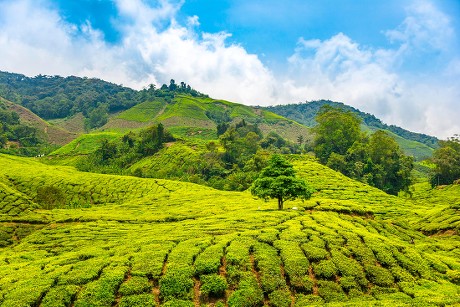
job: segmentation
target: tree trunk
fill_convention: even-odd
[[[283,202],[282,197],[279,197],[278,200],[278,210],[283,210]]]

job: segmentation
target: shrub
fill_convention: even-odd
[[[197,274],[199,275],[204,274],[218,273],[218,270],[221,263],[221,259],[223,255],[223,245],[219,244],[211,246],[206,249],[200,254],[198,256],[195,262],[196,275]]]
[[[238,290],[232,293],[228,300],[228,307],[252,307],[261,306],[263,303],[263,298],[264,298],[262,290],[259,287],[257,281],[251,272],[247,272],[243,274],[240,282]]]
[[[318,263],[319,264],[314,264],[313,267],[316,276],[321,277],[328,279],[333,277],[338,274],[338,272],[336,267],[332,260],[323,260]]]
[[[64,306],[70,306],[71,302],[75,297],[79,289],[78,286],[72,285],[67,286],[58,286],[54,288],[50,289],[50,290],[43,299],[41,306],[45,307]]]
[[[54,186],[42,186],[37,189],[37,191],[36,202],[41,205],[45,209],[50,209],[62,207],[65,202],[65,195],[62,191],[62,190]]]
[[[273,247],[269,245],[262,243],[257,243],[254,247],[254,254],[258,270],[259,268],[260,274],[261,286],[265,293],[269,293],[275,290],[287,286],[283,277],[282,279],[280,268],[281,263],[278,254],[277,250]]]
[[[173,299],[172,299],[161,305],[164,307],[193,307],[195,306],[193,302],[185,300]]]
[[[384,287],[389,287],[393,285],[394,283],[394,279],[390,272],[387,269],[373,265],[366,265],[365,268],[368,277],[370,281],[376,285]]]
[[[225,292],[228,287],[228,286],[227,282],[223,276],[212,274],[214,275],[207,275],[201,276],[202,286],[201,285],[201,290],[202,294],[208,297],[222,297],[225,293]]]
[[[156,307],[155,299],[153,295],[151,294],[137,294],[139,295],[135,295],[123,296],[120,302],[119,307],[130,307],[135,306],[152,307]]]
[[[146,277],[136,276],[132,276],[131,278],[121,285],[118,292],[124,296],[136,294],[140,294],[144,292],[148,292],[150,290],[151,286],[147,278]]]
[[[321,297],[327,302],[338,301],[346,301],[347,297],[344,293],[341,287],[337,283],[330,281],[319,280],[318,283],[318,292]]]
[[[165,275],[161,278],[159,283],[160,287],[160,291],[161,295],[164,300],[169,300],[174,298],[183,299],[189,299],[191,296],[190,290],[192,289],[194,284],[192,279],[190,277],[188,270],[175,270],[174,272],[170,272]]]
[[[302,248],[304,251],[307,258],[311,261],[318,261],[324,259],[326,259],[328,255],[328,252],[323,248],[317,247],[310,244],[302,244]]]
[[[290,292],[283,290],[276,290],[271,293],[268,296],[270,300],[270,306],[279,307],[288,307],[290,306],[292,301]]]
[[[450,281],[456,284],[459,284],[460,286],[460,271],[458,270],[448,270],[446,274]]]
[[[263,305],[263,294],[261,290],[257,288],[244,288],[236,291],[232,293],[228,300],[228,307],[255,307]]]
[[[307,306],[314,305],[314,306],[324,304],[324,301],[320,296],[309,294],[310,295],[298,294],[295,299],[295,307],[303,307]]]

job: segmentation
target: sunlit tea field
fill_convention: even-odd
[[[431,192],[427,186],[418,186],[412,199],[392,196],[343,176],[303,156],[292,156],[291,160],[298,172],[316,191],[310,200],[286,202],[284,211],[276,211],[276,201],[266,202],[253,198],[249,192],[225,192],[194,184],[164,180],[84,173],[69,167],[44,165],[36,160],[0,155],[0,306],[286,306],[454,306],[460,304],[460,239],[458,235],[460,195],[459,187],[449,187]]]

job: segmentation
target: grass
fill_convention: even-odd
[[[294,156],[290,158],[298,172],[316,191],[311,200],[286,202],[286,208],[299,208],[276,211],[276,201],[265,202],[253,198],[249,192],[225,192],[194,184],[167,180],[81,173],[70,167],[44,165],[35,159],[0,155],[0,204],[5,208],[0,215],[0,306],[135,306],[190,306],[216,304],[231,306],[295,306],[318,305],[343,306],[419,306],[460,304],[460,241],[455,231],[455,221],[448,219],[460,195],[457,185],[434,190],[423,185],[417,186],[412,199],[392,196],[343,176],[320,165],[310,158]],[[54,207],[38,196],[45,185],[61,192],[62,203]],[[438,226],[445,230],[434,231]]]
[[[66,145],[51,153],[50,156],[59,155],[85,155],[94,152],[101,144],[102,140],[106,140],[111,141],[121,136],[117,133],[107,132],[102,133],[97,133],[85,134],[72,141]]]
[[[144,122],[150,122],[163,110],[165,106],[165,102],[160,100],[155,100],[153,101],[147,101],[139,104],[129,109],[118,114],[117,118],[131,121]]]

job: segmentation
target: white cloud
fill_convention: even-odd
[[[411,130],[436,135],[444,138],[460,132],[460,111],[457,106],[460,95],[460,60],[452,55],[452,43],[455,39],[455,32],[448,17],[429,2],[416,2],[407,9],[407,17],[397,29],[386,31],[386,35],[396,43],[394,49],[373,49],[360,45],[347,36],[341,33],[323,41],[300,39],[294,54],[288,59],[290,70],[288,80],[284,81],[285,92],[290,93],[291,97],[304,97],[309,100],[324,98],[343,102],[375,115],[390,124],[395,124]],[[418,63],[417,69],[404,70],[405,65],[410,65],[421,59],[426,63]],[[432,63],[426,62],[425,53],[435,54]]]
[[[446,137],[460,131],[458,120],[460,114],[455,105],[460,94],[460,59],[449,54],[450,45],[456,34],[445,15],[428,2],[417,2],[408,9],[406,19],[395,29],[384,32],[394,43],[394,49],[374,49],[361,45],[346,35],[341,33],[323,41],[315,39],[300,39],[297,47],[286,63],[286,70],[283,74],[275,73],[262,63],[257,55],[248,53],[241,45],[226,43],[230,33],[201,33],[199,27],[199,19],[196,15],[188,18],[183,26],[174,19],[184,1],[159,0],[154,8],[141,0],[116,0],[119,17],[114,22],[121,34],[121,41],[114,45],[106,44],[102,33],[92,28],[89,22],[78,25],[66,23],[47,0],[0,1],[0,52],[0,69],[29,75],[46,74],[74,75],[96,77],[137,88],[153,83],[168,82],[170,78],[187,82],[197,89],[214,97],[255,105],[267,105],[317,99],[330,99],[344,102],[376,115],[386,122],[414,130]],[[435,71],[437,79],[423,71],[408,74],[402,67],[424,52],[438,52],[442,57],[441,66]]]

